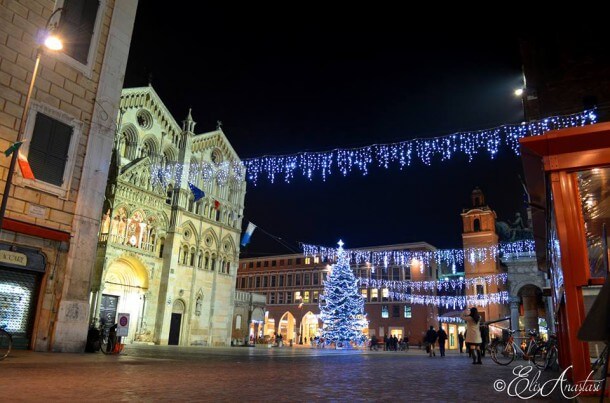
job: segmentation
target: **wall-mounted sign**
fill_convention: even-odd
[[[6,250],[0,250],[0,263],[8,263],[14,265],[23,266],[27,266],[27,256],[24,254],[10,251]]]
[[[43,219],[46,218],[47,212],[48,209],[42,206],[36,205],[32,205],[32,203],[29,207],[28,212],[30,216]]]

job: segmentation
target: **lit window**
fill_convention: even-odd
[[[412,308],[409,306],[405,306],[404,309],[404,318],[411,318],[412,316]]]
[[[388,300],[389,296],[389,290],[387,288],[383,288],[382,291],[382,296],[383,300]]]
[[[377,301],[378,299],[378,289],[374,288],[372,289],[371,290],[371,301]]]
[[[362,289],[361,292],[362,297],[366,300],[368,297],[368,290],[366,289]]]
[[[308,257],[306,258],[305,259],[305,264],[310,264],[311,260],[312,259]]]
[[[319,298],[319,293],[318,291],[314,291],[313,293],[313,297],[312,302],[317,303]]]
[[[383,318],[389,318],[389,316],[388,305],[382,305],[381,316]]]
[[[301,293],[300,291],[296,291],[294,294],[294,298],[295,302],[301,300]]]
[[[308,291],[304,291],[304,295],[303,300],[304,303],[309,303],[310,299],[309,300],[310,296],[310,292]]]
[[[314,257],[314,263],[316,263],[316,264],[320,262],[320,260],[318,256]]]

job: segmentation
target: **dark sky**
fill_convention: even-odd
[[[472,130],[521,121],[521,102],[512,93],[520,83],[519,31],[494,20],[484,26],[461,21],[451,24],[413,23],[419,16],[397,16],[397,10],[353,10],[348,14],[341,10],[218,10],[202,3],[202,12],[175,7],[157,7],[153,2],[140,0],[125,83],[126,87],[146,85],[152,73],[152,84],[178,123],[192,106],[197,133],[214,130],[217,119],[222,121],[224,132],[241,158],[358,146],[448,134],[463,130]],[[509,150],[503,150],[494,161],[484,154],[471,163],[461,157],[427,166],[418,163],[405,169],[372,169],[368,177],[355,172],[346,177],[334,174],[324,182],[318,177],[312,181],[298,178],[290,184],[260,180],[256,187],[249,183],[246,196],[244,228],[248,221],[288,243],[303,242],[331,246],[341,237],[348,248],[397,243],[424,241],[441,248],[461,248],[461,209],[469,206],[471,190],[477,185],[485,192],[489,205],[497,212],[499,220],[512,220],[516,211],[524,212],[520,160]],[[257,231],[243,254],[253,256],[292,252],[262,231]]]

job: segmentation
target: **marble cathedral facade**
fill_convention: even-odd
[[[241,166],[239,158],[220,127],[211,132],[195,134],[195,125],[190,112],[179,127],[152,87],[123,89],[121,100],[119,124],[103,213],[91,299],[91,316],[112,324],[120,313],[129,313],[129,332],[126,342],[144,342],[157,344],[222,346],[230,344],[240,236],[246,186],[244,172],[230,167]],[[190,184],[205,192],[205,196],[196,202]]]

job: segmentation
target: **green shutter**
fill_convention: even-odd
[[[41,113],[36,114],[36,121],[29,149],[28,159],[31,167],[36,179],[59,186],[63,186],[63,180],[73,128]]]

